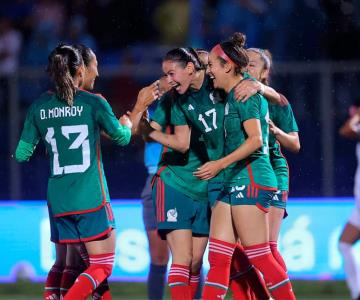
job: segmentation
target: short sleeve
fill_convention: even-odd
[[[40,133],[38,128],[36,124],[36,106],[33,104],[29,109],[25,120],[23,130],[20,139],[25,142],[31,144],[36,145],[39,141],[40,137]]]
[[[283,105],[276,105],[276,114],[274,114],[274,118],[272,120],[275,124],[278,127],[282,130],[287,133],[292,132],[297,132],[299,131],[297,123],[295,118],[293,112],[292,108],[289,102],[286,100]]]
[[[178,102],[174,102],[171,108],[171,124],[176,126],[187,125],[188,125],[188,123],[183,111],[179,103]]]
[[[151,115],[151,120],[157,123],[163,128],[165,128],[168,124],[169,126],[169,115],[171,107],[171,98],[166,94],[160,98],[157,106],[152,116]]]
[[[98,97],[98,104],[96,108],[95,115],[96,121],[105,132],[107,134],[111,136],[113,134],[119,129],[120,125],[119,121],[116,117],[110,105],[105,99]]]
[[[255,95],[255,96],[250,97],[246,102],[236,102],[238,106],[238,112],[240,116],[241,120],[241,122],[245,122],[246,120],[253,119],[260,119],[260,111],[261,107],[260,106],[261,101],[260,96]]]

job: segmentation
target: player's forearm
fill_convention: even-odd
[[[137,134],[138,132],[138,127],[145,110],[146,110],[146,108],[142,108],[139,106],[135,106],[134,108],[129,115],[129,117],[133,125],[132,130],[131,128],[132,134]]]
[[[300,144],[299,137],[297,133],[291,134],[286,133],[280,129],[278,129],[278,133],[275,135],[277,140],[279,141],[280,145],[290,151],[295,153],[299,152],[300,148]]]
[[[29,143],[26,142],[22,140],[20,140],[17,146],[15,153],[15,157],[16,161],[21,162],[28,162],[33,153],[36,147],[36,145]]]
[[[260,89],[261,93],[262,91],[264,96],[270,102],[276,104],[280,104],[281,102],[281,97],[279,93],[271,87],[264,84],[260,83],[262,86]]]
[[[129,127],[120,124],[120,127],[110,136],[114,143],[120,146],[123,146],[128,145],[131,139],[131,130]]]
[[[261,136],[252,136],[248,138],[247,138],[245,142],[239,147],[231,153],[221,159],[221,164],[223,169],[224,169],[233,163],[244,159],[248,157],[249,156],[263,145],[263,141]]]
[[[154,130],[149,135],[149,136],[152,140],[157,142],[163,145],[179,152],[184,153],[188,150],[190,145],[190,141],[188,139],[188,141],[184,139],[179,139],[176,135],[170,134],[166,134],[160,131]]]

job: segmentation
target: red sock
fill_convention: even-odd
[[[108,254],[90,255],[90,265],[84,272],[79,275],[74,284],[70,289],[64,298],[64,300],[84,300],[96,289],[100,282],[104,281],[111,274],[114,260],[114,253],[106,253]]]
[[[245,274],[252,268],[248,259],[245,254],[241,245],[236,243],[236,247],[233,254],[231,263],[230,276],[230,281],[229,286],[232,293],[233,299],[237,300],[244,299],[252,299],[252,293],[248,282],[245,278]]]
[[[269,242],[271,251],[275,259],[280,265],[287,274],[287,269],[286,264],[282,256],[278,250],[277,247],[277,241],[271,241]]]
[[[93,300],[112,300],[112,295],[111,297],[110,288],[107,279],[105,279],[96,289],[93,293]]]
[[[245,252],[246,253],[250,261],[263,275],[268,289],[275,300],[295,300],[295,296],[293,293],[291,284],[287,275],[282,268],[276,261],[272,255],[270,248],[269,243],[265,243],[261,244],[244,247]]]
[[[54,264],[50,270],[47,277],[44,290],[44,300],[52,299],[56,297],[60,298],[60,288],[63,269],[63,267],[58,265]]]
[[[63,298],[74,283],[76,279],[80,274],[82,270],[76,269],[78,268],[68,267],[68,266],[64,269],[61,281],[60,291]]]
[[[172,300],[185,300],[192,299],[191,296],[191,289],[189,283],[189,267],[184,265],[174,264],[172,264],[169,272],[168,279],[168,283]]]
[[[210,265],[210,269],[208,273],[203,292],[203,300],[216,299],[223,299],[227,292],[229,281],[231,260],[235,246],[234,244],[211,238],[209,240],[209,254],[208,258]]]
[[[190,283],[192,299],[194,299],[196,294],[197,289],[199,285],[200,279],[200,271],[199,271],[195,273],[190,272]]]

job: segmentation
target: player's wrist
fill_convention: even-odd
[[[259,82],[258,81],[259,86],[258,87],[258,93],[262,95],[264,95],[265,91],[265,85],[263,83]]]

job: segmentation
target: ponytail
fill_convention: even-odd
[[[55,48],[49,56],[48,61],[48,65],[47,69],[54,84],[56,93],[60,100],[66,101],[69,106],[72,106],[76,90],[74,79],[76,72],[81,65],[83,65],[83,61],[81,56],[77,50],[70,46],[64,45],[60,45]]]

